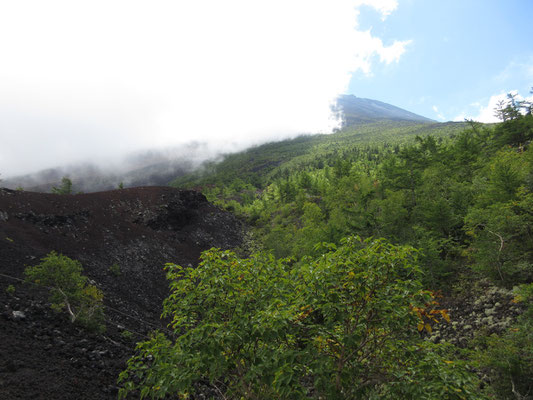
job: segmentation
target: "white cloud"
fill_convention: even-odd
[[[358,7],[364,5],[370,6],[374,8],[380,12],[382,16],[382,20],[385,20],[387,16],[391,14],[398,6],[398,0],[356,0],[354,5]]]
[[[518,59],[510,61],[502,71],[498,74],[493,77],[494,81],[499,84],[507,84],[510,82],[514,82],[517,78],[521,78],[526,79],[529,83],[533,78],[533,54],[528,56],[524,56]]]
[[[405,41],[394,41],[392,45],[385,47],[381,42],[381,46],[378,51],[381,61],[388,64],[394,62],[398,62],[401,56],[405,51],[406,46],[413,42],[410,40]]]
[[[456,121],[467,119],[471,119],[475,121],[486,123],[495,123],[500,121],[495,115],[495,111],[500,101],[507,103],[508,99],[507,93],[511,93],[516,95],[516,99],[520,101],[524,100],[533,101],[533,96],[524,98],[523,96],[519,95],[517,90],[513,90],[508,92],[503,92],[491,96],[488,100],[475,102],[471,104],[473,110],[469,112],[463,112],[453,119]]]
[[[184,144],[191,141],[208,142],[219,151],[237,150],[253,144],[306,132],[328,132],[339,123],[331,116],[330,105],[334,98],[346,90],[351,74],[360,71],[368,74],[376,57],[383,63],[397,62],[409,42],[396,41],[389,47],[369,32],[357,30],[360,5],[372,6],[385,17],[397,8],[397,1],[328,0],[210,1],[105,1],[35,0],[0,3],[0,136],[0,172],[5,176],[87,158],[108,158],[141,148]]]
[[[502,93],[491,96],[485,106],[481,104],[477,106],[477,114],[473,114],[466,119],[472,119],[476,121],[486,123],[490,123],[499,122],[498,118],[494,114],[499,101],[503,100],[503,101],[507,100],[507,93]]]
[[[445,121],[446,119],[442,113],[441,113],[436,105],[433,105],[432,108],[433,110],[436,114],[438,119],[442,121]]]

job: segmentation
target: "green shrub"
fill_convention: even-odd
[[[103,308],[103,293],[93,285],[87,284],[87,277],[82,275],[83,270],[80,263],[54,251],[41,259],[41,263],[35,266],[30,266],[25,269],[26,281],[48,288],[50,292],[50,299],[53,309],[58,311],[67,310],[72,323],[76,322],[91,330],[98,331],[105,331]]]
[[[5,290],[7,294],[12,295],[14,295],[16,289],[15,289],[14,285],[10,284]]]
[[[121,337],[128,341],[132,340],[133,336],[133,333],[127,330],[125,330],[121,332]]]
[[[197,382],[208,382],[230,399],[303,399],[308,398],[347,399],[372,398],[470,399],[476,398],[474,377],[462,366],[442,357],[419,338],[417,326],[420,321],[415,310],[425,306],[430,296],[421,289],[412,249],[394,246],[383,240],[361,240],[352,237],[345,240],[340,248],[326,244],[327,252],[315,259],[307,259],[296,267],[289,260],[277,260],[267,254],[257,254],[248,259],[241,259],[232,252],[213,249],[203,253],[201,263],[196,269],[167,264],[171,293],[164,303],[164,316],[171,317],[172,338],[156,332],[150,340],[138,344],[136,355],[129,360],[127,369],[121,373],[119,380],[123,385],[120,397],[139,389],[141,397],[162,398],[172,394],[184,399],[193,392]]]
[[[52,193],[57,194],[71,194],[72,192],[72,181],[67,177],[63,177],[61,183],[62,184],[58,187],[53,187],[52,189]]]
[[[115,263],[109,267],[109,271],[116,277],[120,276],[122,272],[121,271],[121,267],[117,264]]]

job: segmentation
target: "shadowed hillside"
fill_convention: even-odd
[[[0,189],[0,302],[3,306],[0,319],[0,399],[116,399],[115,382],[124,362],[132,353],[134,344],[155,327],[164,328],[166,324],[160,320],[163,299],[168,295],[168,286],[163,269],[164,263],[173,262],[184,265],[196,265],[200,252],[212,247],[231,248],[241,244],[242,226],[234,216],[211,205],[202,194],[191,191],[181,191],[166,187],[143,187],[79,195],[53,195]],[[104,294],[107,331],[101,336],[89,334],[79,327],[70,323],[65,314],[58,314],[51,310],[45,293],[19,281],[26,266],[38,264],[40,259],[53,250],[83,263],[84,273]],[[16,289],[10,294],[5,290],[11,284]],[[133,337],[129,340],[123,331],[133,332]]]

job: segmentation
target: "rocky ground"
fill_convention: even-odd
[[[134,349],[134,344],[155,328],[165,328],[165,323],[160,320],[161,304],[169,291],[162,266],[168,261],[184,265],[196,265],[201,251],[211,247],[232,248],[242,243],[243,226],[234,216],[211,205],[200,193],[163,187],[143,187],[88,194],[66,195],[44,194],[0,189],[0,399],[106,399],[117,398],[116,378]],[[25,266],[38,264],[41,257],[54,250],[82,263],[85,275],[104,293],[107,329],[104,335],[91,334],[70,322],[66,316],[50,309],[45,291],[21,282]]]
[[[450,323],[443,321],[435,326],[432,332],[427,335],[429,340],[436,342],[446,341],[460,347],[467,347],[473,338],[479,335],[501,334],[510,328],[516,322],[517,318],[523,311],[524,305],[515,301],[516,296],[512,290],[494,286],[487,281],[480,281],[469,289],[469,295],[462,295],[457,298],[449,297],[443,300],[443,306],[447,309],[450,316]]]

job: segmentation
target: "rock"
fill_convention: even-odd
[[[489,308],[484,310],[485,315],[489,316],[495,314],[495,312],[494,308]]]
[[[20,311],[12,311],[12,318],[15,320],[22,320],[26,319],[26,314],[24,312]]]

